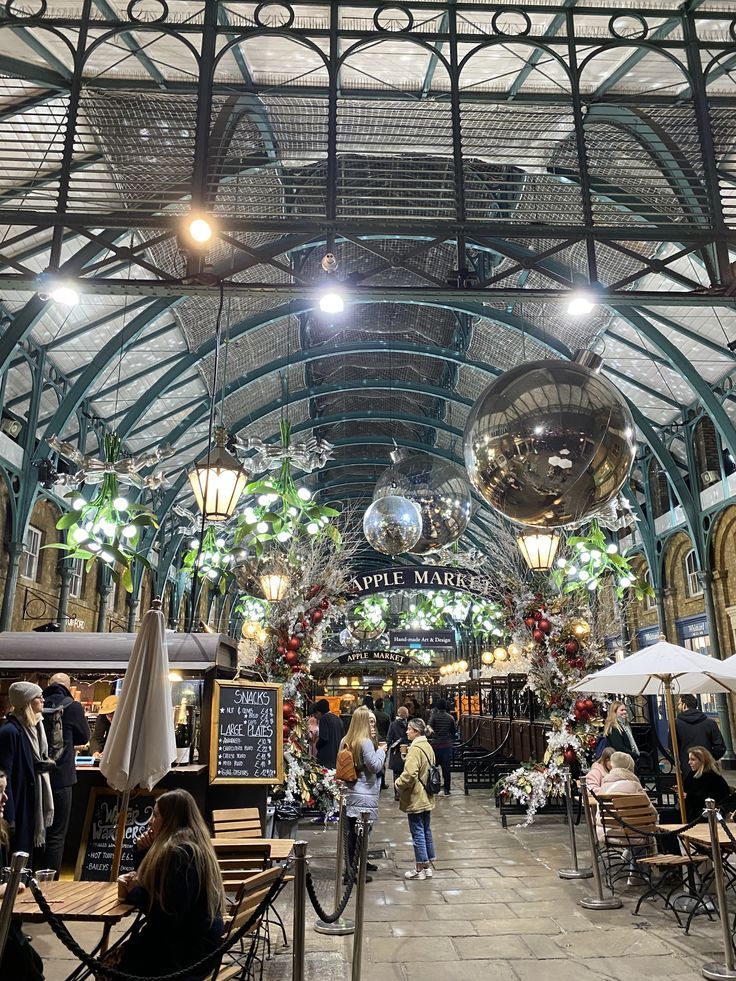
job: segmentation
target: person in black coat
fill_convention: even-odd
[[[688,823],[702,816],[707,798],[712,798],[719,807],[733,794],[731,788],[719,771],[718,765],[709,750],[703,747],[692,746],[688,754],[689,771],[684,779],[685,806]]]
[[[315,717],[319,724],[316,746],[316,757],[319,764],[328,769],[335,769],[339,749],[343,736],[343,728],[340,718],[330,711],[329,702],[325,699],[320,699],[310,707],[309,714]]]
[[[47,868],[60,871],[65,841],[70,820],[73,788],[77,781],[75,760],[76,756],[75,747],[86,745],[90,739],[90,730],[81,704],[72,698],[70,690],[71,682],[69,676],[62,672],[51,676],[49,685],[43,692],[45,713],[62,708],[63,749],[50,776],[54,807],[54,820],[47,832],[43,861]]]
[[[698,709],[696,696],[683,694],[680,698],[680,711],[676,720],[676,733],[680,753],[681,769],[683,774],[688,773],[688,754],[691,747],[703,747],[709,751],[716,761],[721,759],[727,750],[717,722]]]
[[[451,767],[453,748],[457,733],[457,725],[454,719],[447,710],[449,705],[445,699],[439,699],[430,716],[429,726],[432,730],[430,741],[435,753],[436,761],[441,768],[443,773],[444,795],[449,797],[451,790]]]
[[[409,745],[409,740],[407,735],[408,709],[402,705],[397,711],[397,718],[390,724],[386,740],[388,751],[388,766],[392,770],[394,781],[404,771],[404,758],[401,754],[400,745]],[[395,801],[399,799],[399,794],[394,790]]]
[[[102,703],[95,724],[94,731],[90,740],[89,747],[91,755],[99,759],[104,751],[104,748],[118,702],[118,696],[114,695],[110,695],[105,698]]]
[[[0,730],[0,767],[7,775],[7,800],[5,806],[5,818],[10,829],[10,852],[21,851],[29,853],[29,865],[33,862],[34,844],[43,841],[44,829],[39,826],[39,811],[37,807],[37,793],[46,791],[41,785],[42,778],[37,779],[34,753],[25,722],[29,723],[43,708],[42,690],[39,686],[28,682],[16,682],[9,687],[9,698],[12,708]],[[42,803],[43,818],[47,828],[53,819],[52,800]],[[42,741],[44,751],[46,744],[42,727],[38,724],[38,739]],[[48,784],[48,795],[51,799],[51,790]]]
[[[136,844],[134,855],[135,871],[118,878],[120,895],[146,915],[142,928],[121,946],[119,971],[152,979],[184,969],[186,981],[202,981],[212,975],[213,964],[205,971],[185,971],[219,946],[224,929],[223,916],[226,901],[220,872],[208,829],[191,794],[181,789],[174,789],[157,798],[150,824]]]

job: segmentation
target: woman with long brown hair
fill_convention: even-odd
[[[186,968],[204,957],[218,945],[224,928],[222,917],[225,906],[225,898],[222,880],[208,829],[193,798],[187,791],[175,788],[157,799],[149,826],[136,845],[137,871],[121,877],[119,881],[128,901],[146,914],[145,922],[139,933],[124,944],[118,966],[124,972],[155,978]],[[187,981],[200,981],[212,973],[211,965],[207,972],[187,974]]]
[[[347,785],[346,802],[346,812],[349,822],[348,845],[348,869],[352,865],[357,845],[357,825],[361,812],[368,811],[370,824],[374,824],[378,817],[378,802],[381,782],[380,775],[384,767],[386,755],[386,743],[378,743],[375,714],[362,705],[353,714],[348,732],[344,738],[340,748],[350,750],[358,777],[356,781]],[[376,871],[377,867],[368,862],[368,870]]]

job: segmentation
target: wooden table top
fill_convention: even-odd
[[[63,920],[116,923],[135,911],[134,906],[119,901],[117,891],[117,883],[90,881],[55,881],[41,884],[41,889],[53,912]],[[30,890],[26,890],[17,896],[13,911],[27,921],[43,921],[43,916]]]
[[[285,861],[291,856],[295,840],[291,839],[255,838],[236,838],[228,836],[210,839],[217,852],[237,851],[246,846],[252,846],[256,848],[270,846],[270,861]]]
[[[662,831],[672,832],[680,834],[684,838],[693,843],[708,847],[711,845],[710,829],[708,823],[703,823],[694,826],[686,831],[680,830],[686,825],[680,824],[664,824],[659,826]],[[723,845],[732,847],[736,847],[726,831],[719,822],[718,831],[719,842]],[[736,825],[731,824],[730,829],[735,838],[736,836]]]

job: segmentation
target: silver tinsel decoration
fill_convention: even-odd
[[[373,548],[385,554],[394,555],[411,550],[418,542],[422,533],[422,513],[415,503],[402,496],[390,495],[376,500],[366,509],[363,520],[363,528],[366,539]]]
[[[558,527],[577,524],[600,512],[613,500],[629,476],[636,450],[636,435],[632,416],[621,394],[607,379],[588,367],[575,362],[549,360],[516,366],[491,383],[473,407],[464,433],[464,452],[467,471],[472,483],[494,509],[517,523],[539,527]]]

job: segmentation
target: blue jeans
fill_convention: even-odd
[[[453,747],[434,747],[436,761],[442,770],[444,786],[444,792],[449,794],[451,787],[451,766],[453,751]]]
[[[415,856],[415,863],[420,864],[427,864],[435,859],[435,853],[433,839],[430,825],[431,811],[425,811],[408,815],[409,824]]]

